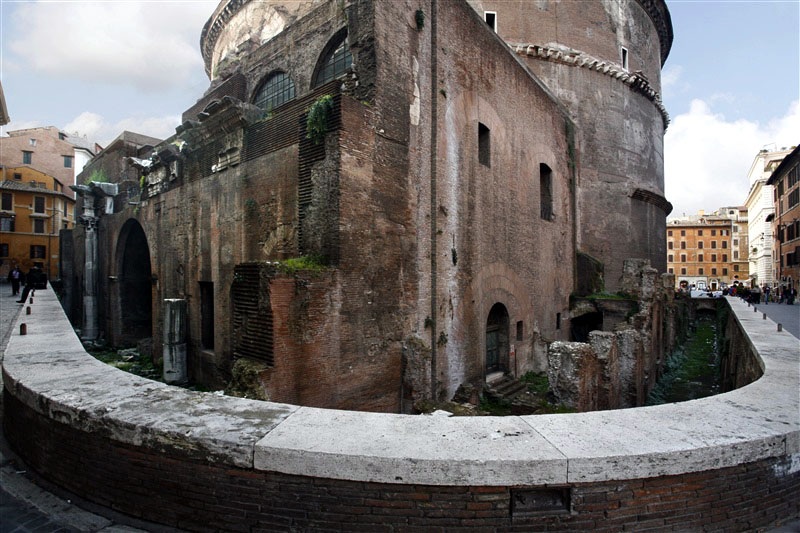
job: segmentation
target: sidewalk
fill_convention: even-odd
[[[782,324],[783,329],[787,331],[800,340],[800,302],[796,301],[793,305],[781,304],[772,302],[768,304],[762,303],[754,305],[758,312],[767,314],[765,315],[777,324]],[[800,345],[797,350],[800,352]]]

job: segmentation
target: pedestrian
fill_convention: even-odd
[[[11,284],[12,288],[12,295],[18,295],[21,283],[24,281],[24,276],[20,269],[15,265],[8,275],[8,280]]]
[[[788,290],[787,297],[787,304],[789,305],[793,305],[796,297],[797,293],[796,289],[794,287],[790,287]]]
[[[43,273],[38,265],[34,265],[25,277],[25,285],[20,299],[16,303],[25,303],[29,293],[37,288],[41,283],[44,277]]]
[[[765,297],[765,305],[768,305],[769,302],[771,289],[770,286],[765,284],[763,289]]]

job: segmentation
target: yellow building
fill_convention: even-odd
[[[25,273],[35,264],[39,265],[51,280],[59,277],[59,230],[73,228],[75,224],[74,201],[64,190],[64,186],[60,181],[53,177],[28,167],[2,167],[3,180],[0,184],[0,276],[6,277],[13,265],[18,265]]]

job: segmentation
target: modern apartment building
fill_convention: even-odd
[[[744,282],[748,279],[747,243],[747,213],[744,207],[723,207],[708,215],[701,211],[696,215],[669,220],[667,224],[667,272],[675,274],[677,288],[688,288],[692,286],[703,289],[718,290],[737,281]]]
[[[796,290],[800,289],[800,220],[800,153],[800,147],[795,147],[774,170],[766,183],[774,188],[774,213],[770,219],[775,239],[773,254],[773,268],[775,284],[779,287],[784,288],[792,287]]]
[[[59,230],[73,228],[75,223],[74,199],[67,194],[63,183],[53,177],[34,169],[20,166],[7,168],[3,167],[3,171],[8,178],[0,183],[0,276],[5,276],[15,264],[26,272],[36,263],[53,279],[58,278],[59,248]]]
[[[774,284],[773,247],[774,240],[772,222],[775,212],[773,192],[773,185],[767,184],[767,180],[791,150],[783,148],[779,150],[770,151],[763,149],[756,155],[748,173],[750,188],[745,203],[748,213],[748,230],[750,242],[749,267],[751,284],[761,286]]]

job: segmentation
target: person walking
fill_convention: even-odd
[[[15,265],[8,275],[8,280],[11,284],[12,288],[12,295],[18,295],[21,283],[24,281],[24,276],[19,267]]]
[[[43,274],[40,267],[38,265],[34,265],[25,277],[25,285],[20,299],[16,303],[25,303],[29,293],[37,288],[40,284],[43,278]]]
[[[764,285],[763,292],[764,292],[765,300],[765,305],[768,305],[769,302],[771,289],[769,285]]]

